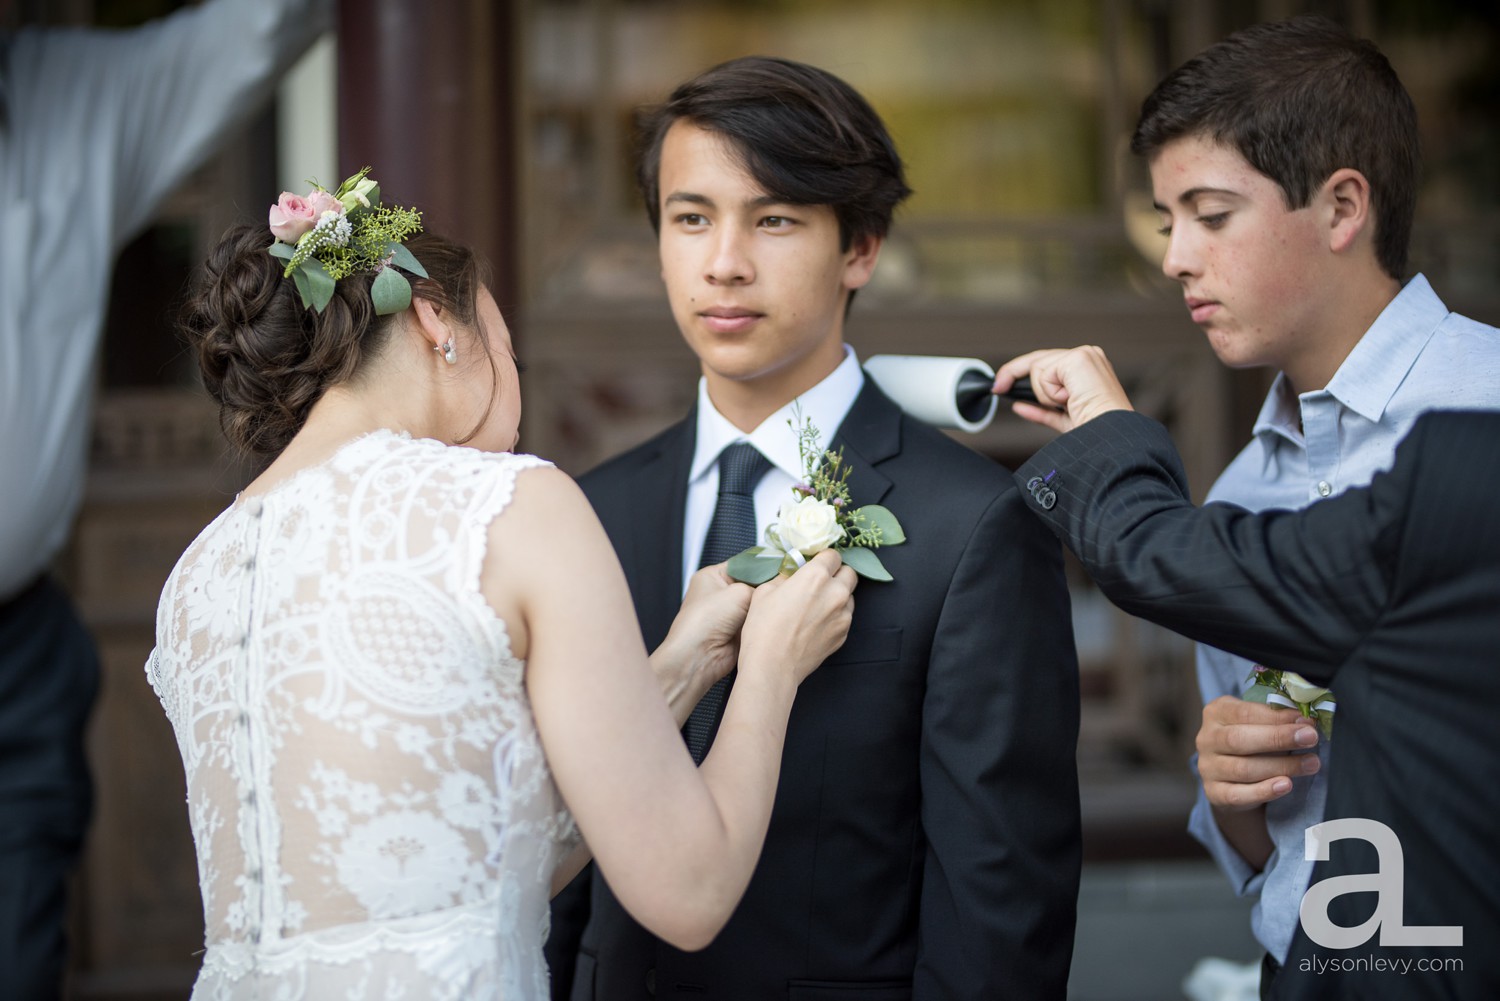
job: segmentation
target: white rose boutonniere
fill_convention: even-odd
[[[847,533],[838,523],[838,510],[831,503],[810,495],[805,495],[782,503],[777,522],[765,528],[766,545],[784,553],[795,551],[808,559],[846,537]]]
[[[1243,696],[1245,700],[1297,709],[1305,716],[1316,722],[1325,739],[1331,739],[1333,716],[1336,710],[1336,698],[1330,690],[1313,684],[1295,672],[1272,669],[1257,664],[1247,680],[1248,687]]]
[[[843,562],[864,577],[887,582],[893,579],[873,549],[905,542],[904,532],[892,512],[878,504],[852,508],[847,483],[850,468],[843,462],[842,451],[826,451],[819,448],[819,431],[807,420],[798,432],[798,447],[807,478],[793,487],[794,497],[782,503],[776,521],[764,530],[765,545],[748,549],[728,560],[727,573],[735,580],[758,586],[778,574],[790,575],[809,558],[830,547],[839,552]]]

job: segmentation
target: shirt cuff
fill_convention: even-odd
[[[1259,871],[1254,870],[1224,836],[1218,825],[1197,774],[1196,755],[1190,760],[1196,783],[1196,800],[1189,817],[1188,832],[1207,849],[1210,855],[1225,875],[1237,896],[1242,897],[1257,896],[1260,892],[1272,863],[1269,859],[1266,867]]]

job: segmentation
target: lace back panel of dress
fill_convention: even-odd
[[[190,819],[197,847],[211,965],[259,971],[302,950],[301,962],[343,962],[369,952],[420,950],[421,939],[450,922],[471,922],[494,958],[496,948],[521,967],[540,955],[551,870],[570,829],[541,752],[523,685],[523,664],[511,655],[507,632],[477,590],[488,525],[506,506],[519,471],[542,463],[531,457],[487,454],[379,432],[345,447],[329,463],[303,472],[260,498],[244,498],[218,518],[187,551],[166,586],[149,671],[178,736],[187,776]]]

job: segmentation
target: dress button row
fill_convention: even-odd
[[[245,507],[246,512],[253,517],[260,517],[263,513],[263,502],[261,498],[257,497],[253,497],[247,500]]]

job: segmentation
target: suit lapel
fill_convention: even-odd
[[[656,449],[633,471],[626,501],[630,514],[628,569],[643,634],[649,650],[660,644],[681,606],[683,539],[688,474],[696,436],[696,410],[659,439]],[[844,447],[844,459],[850,467],[849,486],[855,504],[880,503],[893,484],[876,466],[901,452],[901,411],[868,378],[831,442],[830,448]]]
[[[901,411],[867,377],[863,387],[830,444],[831,450],[844,446],[843,456],[850,469],[848,484],[854,506],[881,502],[892,485],[891,480],[877,469],[879,464],[901,452]]]
[[[655,648],[665,636],[681,604],[683,537],[687,481],[695,435],[695,418],[692,414],[660,440],[658,449],[637,468],[629,488],[631,568],[639,619],[648,650]]]

